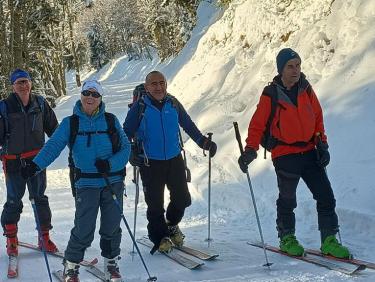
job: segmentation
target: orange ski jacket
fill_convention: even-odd
[[[327,137],[325,134],[322,110],[318,99],[309,82],[305,79],[305,75],[301,73],[301,77],[298,84],[297,107],[283,91],[284,87],[277,83],[277,77],[274,78],[273,82],[264,88],[255,112],[252,117],[248,129],[248,136],[246,140],[246,146],[257,151],[267,124],[268,119],[271,112],[271,95],[277,95],[277,105],[275,115],[270,127],[270,135],[282,142],[271,150],[272,159],[285,155],[305,152],[314,148],[316,144],[315,136],[319,134],[323,142],[327,143]],[[292,143],[305,142],[304,146],[297,146]]]

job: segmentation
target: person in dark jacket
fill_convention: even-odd
[[[30,197],[34,199],[42,231],[42,238],[39,238],[39,247],[41,248],[43,239],[47,251],[53,252],[57,251],[56,245],[50,240],[49,231],[52,227],[51,222],[51,213],[48,198],[45,194],[46,186],[46,171],[44,170],[39,174],[31,178],[27,181],[21,177],[21,167],[26,165],[39,151],[45,143],[45,134],[51,136],[57,127],[58,123],[54,112],[48,104],[45,99],[38,95],[32,94],[32,82],[29,73],[20,69],[16,69],[10,76],[13,92],[5,99],[1,101],[3,107],[0,119],[0,144],[2,148],[2,153],[1,155],[5,177],[7,190],[7,200],[4,206],[1,218],[1,223],[4,230],[4,234],[7,238],[7,251],[8,255],[18,256],[17,240],[18,223],[23,207],[22,199],[24,195],[27,183]]]
[[[184,237],[178,225],[182,219],[186,208],[191,205],[191,198],[188,188],[184,161],[181,154],[181,146],[179,136],[179,126],[202,148],[209,151],[211,158],[215,155],[217,147],[215,143],[211,141],[201,133],[178,100],[167,92],[167,83],[164,75],[158,71],[152,71],[146,76],[145,83],[146,95],[132,106],[128,113],[123,126],[125,132],[129,139],[134,141],[130,162],[134,166],[139,166],[145,198],[147,204],[148,234],[150,239],[154,244],[153,252],[157,249],[162,252],[167,252],[171,251],[173,244],[182,246]],[[164,194],[165,184],[170,192],[170,201],[164,216]]]
[[[87,80],[82,86],[81,99],[77,101],[73,111],[78,118],[78,132],[74,143],[71,148],[76,174],[74,182],[76,207],[74,225],[64,256],[64,278],[67,282],[78,281],[79,263],[83,260],[85,251],[91,244],[94,238],[97,215],[100,208],[101,213],[99,235],[100,233],[100,245],[104,262],[104,273],[107,281],[118,282],[122,280],[118,265],[120,251],[121,235],[122,231],[120,227],[121,215],[112,195],[114,192],[121,208],[123,203],[125,167],[130,155],[130,144],[117,118],[113,115],[116,137],[111,137],[105,115],[105,105],[102,101],[103,89],[97,80]],[[24,177],[28,177],[50,165],[69,144],[70,136],[71,117],[65,117],[55,132],[38,154],[24,170]],[[115,147],[112,143],[117,139]]]
[[[270,85],[265,87],[261,96],[256,110],[251,119],[248,130],[248,135],[244,152],[238,159],[241,170],[246,172],[250,163],[257,157],[257,152],[271,112],[272,97],[277,99],[276,111],[270,127],[272,143],[271,154],[277,177],[279,192],[277,203],[277,217],[276,221],[281,250],[291,255],[300,256],[304,255],[304,249],[295,236],[295,217],[294,210],[297,206],[296,191],[300,177],[305,182],[317,203],[318,221],[321,238],[321,249],[322,253],[345,259],[350,256],[349,250],[337,241],[336,234],[339,228],[337,215],[335,211],[336,202],[332,188],[325,169],[331,159],[328,149],[327,137],[325,133],[322,110],[317,97],[310,84],[301,71],[301,58],[295,51],[287,47],[279,52],[276,59],[278,74]]]

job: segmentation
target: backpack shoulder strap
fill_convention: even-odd
[[[70,151],[69,154],[71,155],[72,148],[74,144],[78,133],[79,127],[79,117],[76,115],[74,114],[69,117],[70,125],[70,133],[68,146]]]
[[[36,97],[37,101],[42,113],[44,113],[45,102],[45,98],[44,97],[40,95],[36,95]]]
[[[278,102],[278,99],[277,86],[271,84],[266,87],[264,91],[268,91],[267,92],[263,92],[271,99],[271,108],[270,112],[263,135],[265,139],[261,142],[265,145],[268,145],[271,135],[270,131],[271,125],[275,116],[276,111]],[[264,157],[266,160],[266,153],[267,149],[264,145]]]
[[[107,125],[107,131],[112,144],[112,152],[115,153],[119,151],[121,146],[120,145],[120,137],[115,125],[115,115],[111,113],[107,112],[104,112]]]

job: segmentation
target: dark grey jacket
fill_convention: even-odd
[[[5,152],[3,149],[3,154],[12,155],[16,155],[42,148],[45,142],[45,133],[50,137],[58,126],[58,122],[54,112],[45,99],[44,101],[43,112],[34,94],[31,94],[29,104],[24,107],[19,97],[14,93],[12,93],[4,100],[6,104],[8,125],[9,127],[9,137],[6,139],[5,118],[1,117],[0,122],[0,144],[3,148],[6,144]]]

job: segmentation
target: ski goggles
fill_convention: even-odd
[[[100,98],[101,96],[101,94],[97,92],[93,92],[88,90],[85,90],[81,92],[82,95],[86,97],[90,96],[90,95],[95,98]]]

